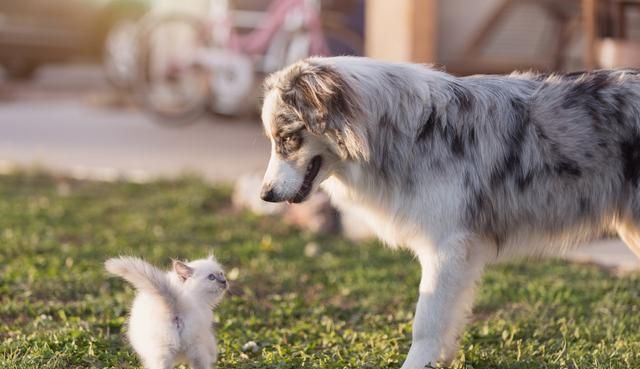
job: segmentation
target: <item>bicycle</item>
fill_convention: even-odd
[[[209,14],[205,17],[185,13],[169,14],[155,17],[142,27],[139,49],[138,91],[146,107],[163,122],[178,125],[192,122],[209,109],[221,114],[235,114],[244,108],[255,86],[256,74],[265,74],[279,69],[297,60],[313,55],[329,55],[330,51],[325,40],[320,17],[320,2],[316,0],[274,0],[264,12],[230,10],[226,1],[210,3]],[[244,33],[240,29],[250,29]]]

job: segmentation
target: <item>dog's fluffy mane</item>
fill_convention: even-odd
[[[640,199],[633,199],[633,206],[623,206],[628,183],[637,184],[640,176],[640,79],[636,70],[599,71],[561,75],[557,74],[515,73],[509,76],[475,76],[459,78],[424,65],[383,63],[363,58],[309,58],[271,76],[264,85],[267,91],[277,90],[289,111],[313,133],[327,135],[344,148],[344,158],[359,162],[366,169],[360,172],[362,183],[376,184],[377,201],[387,200],[399,193],[408,196],[422,192],[418,188],[438,179],[449,181],[452,191],[462,198],[453,222],[463,222],[470,229],[492,239],[500,247],[510,235],[526,227],[549,234],[572,234],[561,243],[569,245],[610,228],[614,219],[627,216],[630,211],[640,220]],[[611,166],[612,160],[620,165]]]

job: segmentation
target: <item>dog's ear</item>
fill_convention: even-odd
[[[329,65],[316,64],[303,62],[292,68],[285,79],[287,81],[282,88],[282,98],[285,103],[294,108],[303,121],[308,131],[316,135],[326,134],[333,137],[337,141],[343,157],[359,157],[366,156],[363,152],[365,145],[362,133],[355,125],[358,113],[355,94],[345,80],[335,68]]]
[[[182,262],[177,260],[173,260],[173,268],[176,273],[182,281],[185,281],[193,275],[194,271],[194,269]]]
[[[318,135],[324,134],[329,129],[337,129],[347,121],[352,120],[355,108],[352,103],[352,98],[349,94],[348,87],[338,72],[332,66],[303,63],[290,71],[288,82],[283,89],[282,97],[284,102],[295,108],[302,118],[307,129],[311,132]]]

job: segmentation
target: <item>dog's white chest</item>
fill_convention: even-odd
[[[459,203],[463,197],[456,183],[446,178],[421,183],[420,190],[407,193],[387,191],[386,197],[380,195],[381,189],[368,186],[349,186],[335,177],[331,177],[323,183],[323,187],[331,196],[333,204],[340,209],[346,209],[351,212],[355,210],[364,223],[384,242],[391,246],[405,246],[411,248],[422,247],[426,244],[436,243],[450,234],[459,230],[460,224]]]
[[[362,226],[368,228],[381,240],[390,246],[405,246],[409,245],[411,240],[418,232],[420,225],[399,213],[396,209],[389,209],[386,204],[376,203],[351,192],[343,183],[337,180],[331,178],[323,183],[323,188],[331,195],[332,203],[343,212],[348,212],[352,218],[356,218],[362,222]]]

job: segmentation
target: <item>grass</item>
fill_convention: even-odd
[[[167,265],[169,257],[200,258],[213,249],[233,280],[235,294],[225,300],[215,315],[221,353],[218,368],[398,368],[410,344],[410,329],[419,278],[418,265],[408,253],[389,250],[374,242],[358,244],[338,238],[318,237],[284,225],[277,219],[230,211],[228,188],[211,187],[196,179],[146,184],[80,182],[37,173],[0,176],[0,368],[141,368],[137,359],[123,338],[126,314],[133,292],[123,281],[106,277],[101,265],[106,258],[120,254],[135,254],[161,265]],[[640,274],[617,277],[595,267],[549,261],[540,263],[520,263],[491,268],[482,282],[471,323],[464,335],[454,368],[640,368]],[[258,352],[242,352],[242,346],[251,340],[259,344]]]

